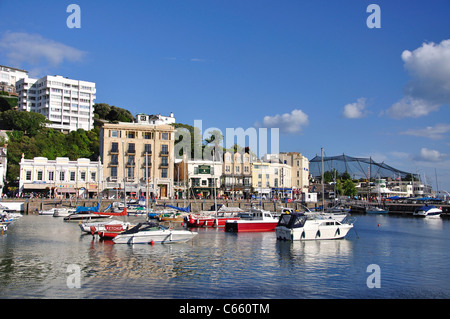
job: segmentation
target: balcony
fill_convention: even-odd
[[[130,147],[127,151],[127,155],[135,155],[136,154],[136,150],[133,148],[132,150]]]
[[[160,156],[168,156],[169,155],[169,151],[161,151],[160,154]]]
[[[113,154],[119,154],[119,149],[117,148],[111,148],[110,152],[108,153]]]

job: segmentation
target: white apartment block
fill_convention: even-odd
[[[59,197],[80,196],[85,197],[89,196],[96,197],[99,191],[101,192],[103,187],[102,183],[103,179],[103,167],[101,162],[95,161],[91,161],[85,158],[81,158],[75,161],[71,161],[65,157],[59,157],[54,160],[49,160],[44,157],[36,157],[32,159],[25,159],[23,156],[20,163],[19,186],[19,194],[34,192],[48,194]]]
[[[95,83],[91,82],[75,80],[56,75],[57,76],[47,76],[37,79],[26,77],[16,82],[16,91],[18,94],[18,109],[24,111],[32,111],[43,115],[52,122],[47,126],[63,132],[70,132],[78,129],[91,130],[94,126],[94,101],[96,97],[96,90]]]

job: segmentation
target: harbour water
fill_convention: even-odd
[[[0,298],[102,298],[215,299],[313,299],[356,298],[360,299],[385,298],[389,299],[450,298],[450,221],[441,219],[429,220],[415,218],[375,215],[358,215],[355,227],[344,240],[297,242],[292,243],[277,240],[274,232],[260,233],[226,233],[223,229],[207,228],[198,228],[199,235],[187,243],[167,245],[118,245],[81,233],[77,223],[66,223],[62,219],[49,216],[25,215],[10,226],[6,234],[0,236]],[[73,287],[71,280],[75,274],[74,269],[79,269],[79,286]],[[129,217],[130,221],[144,219],[139,217]],[[378,271],[374,271],[371,265],[379,266]],[[379,287],[369,288],[374,281]]]

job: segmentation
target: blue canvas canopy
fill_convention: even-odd
[[[99,212],[100,205],[99,202],[96,206],[92,207],[77,206],[76,211],[76,213],[87,211]]]

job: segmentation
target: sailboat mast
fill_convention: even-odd
[[[321,164],[322,168],[321,170],[322,176],[321,174],[322,198],[322,209],[324,212],[325,208],[325,204],[324,206],[325,200],[324,183],[324,170],[323,153],[323,148],[321,148]]]

